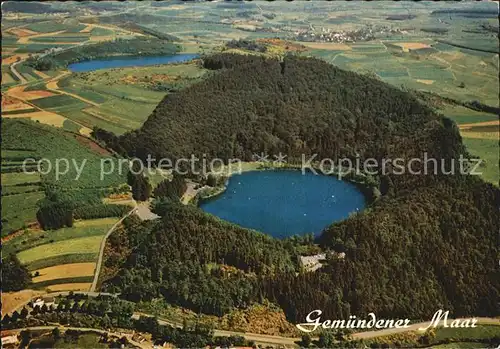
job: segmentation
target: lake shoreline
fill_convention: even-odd
[[[339,179],[334,176],[327,176],[308,169],[305,175],[301,175],[301,168],[296,166],[264,166],[258,163],[248,163],[239,171],[228,171],[227,176],[222,175],[218,178],[225,183],[212,187],[206,186],[197,193],[191,204],[197,206],[205,212],[248,229],[256,230],[277,238],[285,238],[289,235],[302,235],[310,233],[318,235],[330,224],[347,219],[351,215],[366,209],[371,203],[363,191],[354,182]],[[263,177],[251,174],[270,172]],[[260,217],[256,222],[250,217]],[[234,178],[236,173],[238,180]]]
[[[133,67],[142,67],[169,64],[181,64],[189,62],[200,57],[200,54],[178,53],[166,55],[143,55],[131,54],[113,55],[92,59],[73,62],[67,65],[67,69],[73,73],[83,73],[106,69],[128,68]]]
[[[226,191],[230,179],[235,175],[251,172],[255,172],[289,170],[301,171],[302,167],[299,165],[292,165],[288,164],[279,166],[273,165],[264,165],[258,162],[240,162],[243,166],[237,171],[229,171],[223,176],[227,176],[224,185],[210,188],[219,189],[205,196],[201,196],[202,192],[198,192],[187,204],[192,203],[197,206],[207,201],[215,199]],[[364,196],[368,207],[376,201],[380,195],[379,188],[377,187],[370,186],[353,176],[347,176],[337,179],[353,184]],[[318,175],[327,176],[335,176],[321,173],[317,167],[313,166],[311,167],[318,172]],[[312,172],[309,168],[305,170]]]

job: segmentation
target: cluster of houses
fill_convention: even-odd
[[[18,344],[19,344],[19,340],[17,335],[9,335],[5,336],[2,336],[1,339],[1,347],[4,348],[17,348]]]
[[[44,55],[54,54],[60,52],[64,50],[62,47],[52,47],[47,49],[43,52],[43,56]]]
[[[318,254],[310,256],[300,256],[300,259],[301,265],[304,269],[304,270],[309,272],[313,272],[317,270],[323,266],[322,262],[325,262],[327,259],[327,254],[325,253],[321,253],[323,254]],[[345,257],[345,253],[343,252],[339,253],[333,252],[329,252],[329,256],[330,255],[334,258],[340,259],[344,259]]]
[[[1,347],[4,348],[17,348],[19,343],[19,339],[17,335],[12,334],[12,335],[8,334],[4,336],[2,332],[1,343]],[[53,297],[47,296],[45,297],[39,297],[35,299],[32,303],[33,308],[37,306],[41,307],[45,305],[45,306],[53,308],[57,306],[56,299]]]
[[[375,39],[375,34],[386,34],[403,33],[399,28],[386,27],[386,26],[377,27],[367,26],[358,30],[346,31],[335,31],[330,28],[321,28],[320,30],[316,30],[312,25],[310,28],[305,30],[295,31],[294,33],[296,41],[317,42],[325,42],[342,43],[349,42],[354,43],[357,41],[367,41]]]
[[[55,307],[57,306],[56,299],[53,297],[48,296],[46,297],[40,297],[35,299],[32,306],[33,308],[37,307],[37,306],[41,308],[44,305],[48,307]]]

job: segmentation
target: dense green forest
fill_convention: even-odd
[[[124,221],[125,233],[122,238],[110,241],[118,245],[113,248],[123,248],[127,245],[133,252],[124,260],[111,259],[106,261],[106,266],[120,269],[117,275],[103,284],[103,289],[110,292],[119,292],[127,299],[135,301],[148,300],[162,296],[175,303],[210,314],[223,315],[236,307],[243,308],[258,300],[259,296],[256,281],[257,275],[273,276],[284,272],[294,272],[297,268],[293,244],[288,241],[281,241],[264,234],[248,230],[207,215],[193,206],[185,206],[172,202],[163,212],[162,221],[156,224],[143,223],[132,217]],[[224,265],[236,268],[235,273],[226,273]]]
[[[172,180],[165,180],[159,183],[153,192],[155,198],[167,198],[173,200],[179,200],[187,189],[187,186],[184,178],[176,173],[174,173]]]
[[[110,57],[120,55],[138,55],[142,56],[165,55],[172,55],[179,51],[179,46],[170,42],[170,40],[165,40],[154,38],[135,38],[133,39],[116,39],[109,41],[88,45],[83,45],[71,48],[67,50],[56,52],[42,56],[31,57],[26,62],[27,65],[42,71],[51,70],[60,67],[65,67],[70,64],[81,61]]]
[[[313,273],[298,273],[296,244],[289,240],[278,240],[219,220],[194,207],[183,207],[176,204],[163,205],[156,211],[164,218],[153,225],[129,221],[125,228],[131,253],[110,262],[119,271],[103,285],[105,290],[121,292],[127,298],[137,301],[162,296],[169,301],[195,310],[218,315],[227,313],[230,309],[267,299],[279,305],[291,322],[302,322],[311,310],[322,309],[326,318],[338,318],[375,312],[378,316],[427,319],[439,308],[447,309],[455,316],[482,315],[500,315],[500,279],[497,272],[500,191],[475,176],[446,172],[460,155],[467,155],[456,125],[450,120],[436,114],[412,95],[373,79],[339,69],[317,59],[287,57],[282,61],[222,54],[204,59],[218,73],[175,94],[166,96],[141,128],[119,138],[107,137],[131,156],[176,159],[190,155],[251,160],[252,153],[287,154],[292,161],[302,154],[318,154],[318,158],[354,158],[397,159],[422,158],[424,152],[443,163],[434,175],[432,162],[413,166],[414,170],[429,168],[429,175],[399,174],[389,171],[375,175],[382,196],[367,209],[327,228],[317,240],[323,249],[346,253],[345,259],[330,259],[324,267]],[[227,267],[236,268],[228,274]]]
[[[213,54],[203,57],[203,64],[204,68],[214,70],[225,69],[229,69],[244,64],[248,64],[253,62],[260,63],[266,61],[266,57],[257,55],[249,55],[247,56],[239,54],[233,53],[221,53],[219,54]],[[244,45],[240,45],[240,49],[244,47]],[[232,41],[228,44],[231,45]]]
[[[269,154],[286,153],[289,159],[300,159],[302,154],[317,154],[317,158],[373,158],[377,159],[402,157],[407,159],[419,156],[425,151],[437,157],[445,151],[455,153],[462,150],[459,134],[454,125],[438,116],[412,96],[379,81],[334,67],[320,60],[297,57],[286,57],[283,62],[260,57],[231,54],[220,54],[204,59],[204,64],[216,68],[227,68],[219,73],[187,88],[178,93],[167,95],[140,129],[122,136],[120,145],[131,155],[146,159],[147,153],[157,159],[165,157],[172,159],[205,154],[211,158],[252,160],[252,154],[263,152]],[[439,143],[429,148],[430,142]]]
[[[15,254],[11,254],[2,258],[2,264],[1,266],[3,282],[2,289],[5,292],[18,291],[27,288],[31,282],[31,277],[26,267],[21,264],[19,260]]]
[[[258,43],[254,41],[250,40],[238,39],[240,40],[232,40],[227,43],[226,42],[226,47],[232,49],[232,48],[236,49],[240,49],[252,51],[261,52],[262,53],[267,51],[267,46]]]
[[[292,320],[299,321],[312,309],[321,309],[330,316],[347,316],[351,314],[365,314],[371,311],[382,317],[408,317],[427,320],[437,309],[448,309],[454,316],[463,317],[474,315],[499,315],[500,280],[497,269],[498,249],[498,205],[500,198],[498,189],[471,176],[444,181],[438,181],[428,186],[423,186],[392,198],[386,197],[379,201],[369,210],[344,221],[333,225],[324,231],[319,240],[323,247],[346,253],[346,260],[334,261],[317,273],[310,273],[297,277],[290,275],[280,280],[273,280],[266,285],[270,299],[281,305]]]
[[[241,228],[208,215],[195,207],[173,204],[163,211],[163,220],[152,227],[128,220],[125,228],[127,240],[119,239],[116,243],[130,247],[132,252],[127,259],[109,261],[121,271],[105,283],[104,290],[122,293],[129,300],[137,301],[163,297],[170,302],[210,314],[223,315],[235,307],[243,307],[266,298],[280,305],[290,321],[299,322],[313,309],[321,309],[332,318],[346,317],[350,314],[365,314],[372,311],[385,317],[395,316],[427,319],[436,309],[445,308],[457,316],[498,314],[499,285],[496,268],[497,238],[498,223],[489,220],[497,214],[493,203],[499,200],[498,190],[487,184],[489,190],[484,190],[483,183],[473,178],[465,178],[455,183],[456,188],[440,183],[411,192],[401,198],[380,200],[370,212],[357,215],[343,222],[335,224],[324,232],[319,241],[322,247],[346,253],[346,260],[332,260],[317,272],[296,275],[297,250],[291,241],[274,239],[256,232]],[[238,270],[230,273],[221,265],[233,266]]]

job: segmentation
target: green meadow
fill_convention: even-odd
[[[65,264],[79,263],[94,262],[98,259],[98,252],[91,252],[79,251],[81,252],[71,253],[67,254],[48,257],[30,262],[31,263],[26,266],[29,271],[33,271],[53,266]]]
[[[13,195],[2,195],[1,201],[2,205],[1,211],[2,221],[2,236],[5,236],[14,231],[22,228],[27,224],[36,222],[37,202],[45,197],[44,192],[40,191],[35,192],[24,193]]]
[[[126,181],[125,174],[120,175],[115,174],[105,177],[101,180],[100,175],[101,161],[105,157],[92,148],[81,142],[77,136],[72,134],[67,133],[60,129],[55,128],[26,120],[13,119],[3,120],[2,137],[4,144],[9,144],[9,147],[19,149],[34,149],[33,154],[39,158],[45,158],[51,161],[52,167],[50,173],[48,168],[44,169],[48,173],[42,176],[42,181],[48,183],[55,185],[65,190],[88,189],[96,189],[114,187],[118,186]],[[85,169],[78,178],[78,170],[73,166],[68,167],[68,173],[57,178],[55,167],[56,159],[60,159],[67,158],[69,153],[71,157],[69,161],[73,164],[81,164],[85,161]]]
[[[499,156],[499,145],[498,140],[492,139],[483,139],[467,138],[463,137],[462,140],[471,154],[480,157],[482,161],[481,166],[478,171],[482,172],[481,177],[485,180],[498,186],[499,184],[500,173],[499,164],[500,159]],[[498,131],[498,126],[496,128]]]
[[[116,218],[105,218],[101,219],[97,219],[75,222],[74,227],[67,227],[55,230],[51,230],[42,232],[31,230],[27,230],[24,234],[14,237],[2,246],[5,254],[15,253],[36,247],[42,245],[46,246],[51,243],[63,241],[70,243],[72,239],[84,237],[97,236],[102,236],[115,224],[118,219]],[[90,251],[81,251],[84,252],[92,252]]]
[[[43,33],[49,33],[58,31],[62,31],[75,33],[85,28],[85,25],[79,24],[65,24],[61,22],[49,21],[44,22],[39,22],[28,25],[26,28],[33,31]]]
[[[58,194],[74,202],[99,202],[109,189],[118,187],[127,181],[125,171],[121,174],[114,173],[101,179],[101,161],[110,157],[103,154],[99,147],[91,147],[78,136],[53,127],[22,119],[3,119],[2,124],[2,146],[9,149],[2,149],[2,166],[4,173],[1,174],[2,184],[2,237],[29,224],[36,222],[36,213],[38,209],[38,202],[46,196],[40,185],[49,186],[57,190]],[[42,158],[47,159],[39,165],[42,174],[38,173],[36,168],[31,167],[32,174],[20,172],[5,173],[6,168],[19,167],[25,158],[34,158],[33,165],[38,165],[37,160]],[[57,159],[66,159],[67,163],[63,160],[59,160],[59,176],[56,171]]]
[[[438,111],[454,121],[458,124],[467,124],[484,122],[498,120],[498,116],[494,114],[485,113],[476,111],[462,106],[448,106],[445,108]]]
[[[35,261],[47,258],[72,254],[76,254],[84,252],[87,253],[97,253],[99,249],[105,230],[103,234],[98,236],[90,236],[77,238],[66,241],[60,241],[38,246],[18,253],[19,260],[24,264],[29,264]]]

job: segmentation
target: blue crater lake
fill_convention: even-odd
[[[87,72],[101,69],[105,69],[126,67],[143,66],[177,63],[188,61],[200,56],[196,54],[175,54],[177,55],[163,56],[121,56],[117,58],[111,57],[73,63],[68,65],[69,70],[76,72]]]
[[[308,172],[303,175],[301,171],[287,170],[275,171],[253,171],[235,175],[230,178],[226,191],[216,197],[203,202],[199,205],[204,211],[244,227],[254,229],[271,235],[278,238],[283,238],[297,234],[302,235],[309,233],[318,234],[333,222],[342,220],[348,217],[350,213],[363,210],[366,204],[364,195],[351,183],[339,180],[333,176],[318,175]]]

